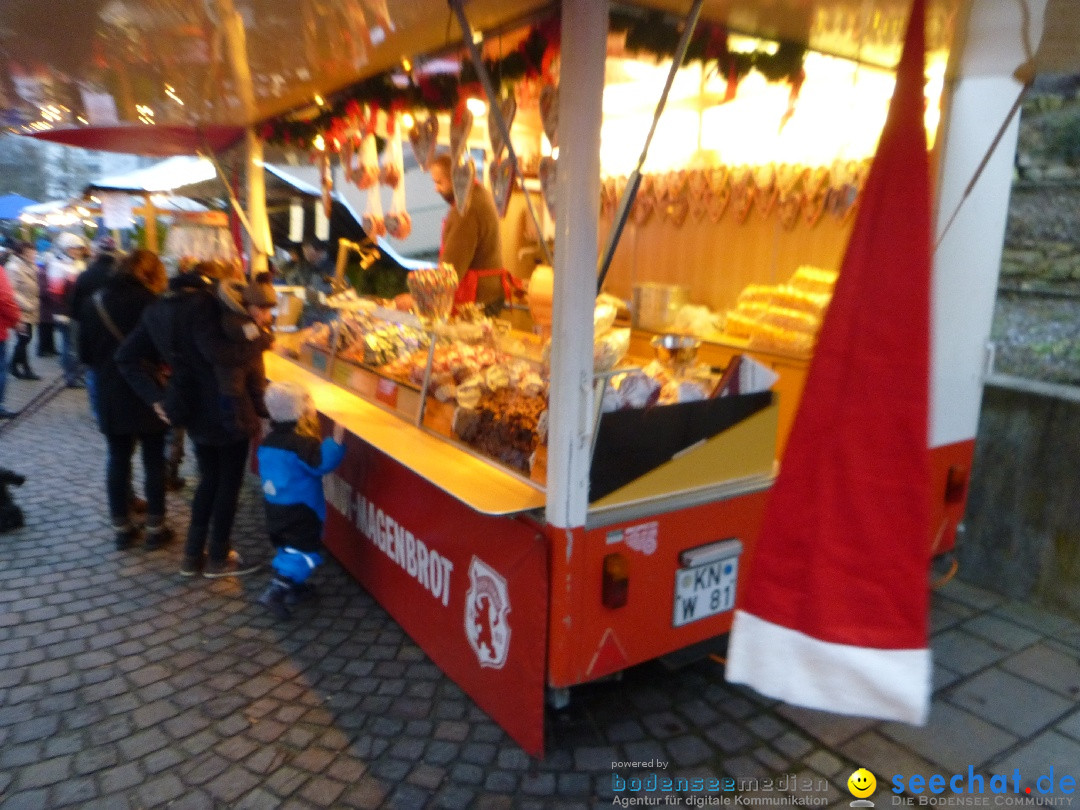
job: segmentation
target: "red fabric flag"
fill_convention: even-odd
[[[928,416],[931,257],[929,165],[924,120],[924,0],[914,0],[890,110],[867,181],[830,308],[827,313],[748,576],[747,596],[736,615],[728,649],[727,679],[791,703],[843,713],[924,723],[930,696],[930,655],[928,647],[929,489]]]

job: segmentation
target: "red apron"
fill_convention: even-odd
[[[496,276],[500,278],[506,302],[512,301],[513,291],[524,289],[522,282],[503,268],[495,268],[491,269],[470,269],[460,278],[454,297],[455,306],[470,303],[475,303],[480,278]]]

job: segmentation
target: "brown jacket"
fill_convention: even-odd
[[[490,191],[479,183],[474,183],[469,202],[464,214],[460,213],[455,205],[451,207],[444,221],[440,254],[440,261],[452,264],[460,279],[469,269],[495,269],[504,267],[499,227],[500,223]],[[504,298],[502,285],[497,277],[479,279],[477,302],[486,305]]]

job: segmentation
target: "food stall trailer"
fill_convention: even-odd
[[[346,461],[327,481],[326,545],[436,663],[531,755],[543,754],[545,698],[728,633],[754,548],[776,462],[806,373],[806,357],[758,350],[733,340],[704,341],[699,358],[721,368],[736,354],[748,354],[780,373],[777,392],[719,398],[599,416],[593,339],[598,262],[603,224],[600,150],[608,37],[608,5],[590,0],[563,0],[560,7],[557,173],[547,173],[556,209],[544,486],[448,438],[429,389],[431,358],[421,386],[411,386],[323,353],[296,351],[306,362],[268,354],[268,377],[299,380],[311,389],[320,413],[348,428]],[[1015,103],[1022,88],[1012,71],[1030,60],[1032,46],[1019,34],[1032,22],[990,0],[929,3],[950,58],[935,157],[935,229],[930,446],[933,468],[935,532],[924,540],[937,551],[951,547],[963,511],[976,427],[1016,134]],[[810,24],[821,24],[822,47],[857,59],[869,37],[888,49],[898,44],[908,4],[709,2],[695,5],[704,18],[780,39],[806,40]],[[455,10],[484,35],[546,10],[547,2],[479,0],[464,5],[428,1],[371,3],[383,37],[353,64],[352,79],[372,76],[444,46]],[[252,174],[262,166],[262,145],[251,127],[246,136]],[[671,0],[633,4],[681,16],[687,9]],[[647,358],[648,330],[635,330],[630,355]],[[256,123],[256,97],[242,94],[244,123]],[[249,188],[248,205],[258,208],[260,182]],[[240,21],[225,14],[233,3],[219,1],[227,27]],[[321,89],[342,87],[340,73]],[[611,283],[620,283],[617,255]],[[776,281],[774,274],[743,281]],[[680,261],[666,263],[678,277]]]
[[[349,428],[347,460],[328,485],[327,546],[438,664],[530,754],[543,753],[544,697],[559,699],[571,687],[618,673],[633,665],[702,644],[728,633],[743,581],[739,575],[751,562],[778,451],[790,426],[808,364],[798,353],[748,351],[780,374],[779,399],[750,396],[673,407],[711,411],[701,434],[674,436],[698,415],[655,419],[664,408],[596,419],[592,330],[602,192],[598,156],[607,36],[607,9],[601,4],[566,2],[562,8],[561,77],[558,113],[560,153],[558,165],[546,487],[542,490],[428,430],[422,412],[416,428],[394,413],[406,391],[391,380],[333,379],[333,359],[315,376],[275,357],[268,368],[271,378],[301,379],[313,389],[320,412]],[[972,455],[1000,241],[974,238],[981,232],[1003,233],[1016,123],[1009,111],[1021,87],[1010,75],[964,75],[995,44],[969,42],[962,56],[954,53],[954,84],[943,100],[944,135],[937,148],[939,237],[934,272],[933,409],[931,420],[934,532],[924,540],[935,554],[951,549],[962,514]],[[722,368],[748,345],[724,338],[703,344],[701,357]],[[630,355],[647,358],[651,332],[635,329]],[[979,25],[995,15],[984,6],[969,10]]]

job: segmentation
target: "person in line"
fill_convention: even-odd
[[[21,314],[12,288],[8,280],[6,271],[0,266],[0,419],[11,419],[18,415],[17,412],[6,409],[3,404],[6,391],[7,373],[7,340],[9,335],[20,322]]]
[[[520,285],[505,268],[502,255],[499,219],[491,192],[479,182],[474,182],[463,211],[456,205],[452,174],[452,160],[448,153],[439,153],[431,164],[430,173],[436,190],[450,206],[443,223],[439,260],[453,266],[459,278],[455,304],[478,303],[488,315],[496,316]]]
[[[107,441],[106,482],[109,506],[118,551],[130,548],[138,539],[138,529],[132,519],[131,489],[132,457],[136,444],[140,444],[145,478],[146,522],[145,547],[150,550],[161,548],[174,536],[166,524],[164,448],[166,425],[151,406],[140,400],[120,371],[114,356],[125,337],[136,328],[143,313],[166,288],[165,268],[156,253],[140,249],[128,256],[106,284],[85,301],[79,318],[81,359],[93,369],[97,387],[99,426]],[[160,366],[145,369],[158,377],[163,373]]]
[[[258,569],[259,565],[246,563],[231,546],[231,532],[252,439],[261,432],[261,419],[267,416],[263,399],[266,383],[262,354],[272,343],[271,326],[276,297],[273,287],[262,278],[247,284],[238,279],[212,280],[198,272],[174,277],[168,293],[145,313],[139,325],[118,349],[117,362],[139,397],[172,425],[186,427],[195,448],[198,476],[180,574],[188,578],[199,573],[208,578],[243,575]],[[145,361],[167,362],[171,373],[166,386],[146,372]],[[199,265],[197,269],[214,269],[212,265]]]
[[[51,286],[48,272],[49,258],[49,243],[45,240],[38,240],[36,265],[38,281],[40,308],[37,330],[37,357],[42,358],[58,356],[55,341],[55,317],[58,313],[61,305],[60,298],[60,290],[58,286]]]
[[[47,265],[47,273],[52,297],[56,299],[55,331],[60,336],[60,362],[66,386],[70,388],[85,388],[84,370],[79,360],[74,337],[71,331],[69,314],[63,305],[71,296],[71,292],[78,278],[85,271],[90,253],[86,240],[76,234],[64,233],[57,236],[55,253]]]
[[[110,235],[99,239],[96,244],[97,253],[91,260],[85,271],[79,274],[68,291],[65,303],[65,313],[70,317],[68,338],[75,344],[79,343],[78,333],[79,327],[78,320],[84,304],[98,289],[102,288],[116,270],[120,255],[117,250],[115,241]],[[100,422],[99,411],[97,403],[96,378],[92,368],[87,368],[83,376],[85,383],[90,407],[95,419]]]
[[[272,427],[257,451],[269,538],[276,551],[271,564],[275,575],[258,600],[277,619],[289,619],[292,605],[315,596],[315,589],[307,580],[323,560],[322,535],[326,514],[322,477],[336,468],[344,458],[343,427],[335,423],[332,437],[322,439],[318,419],[310,393],[299,384],[294,382],[275,382],[267,388],[265,400]]]
[[[18,379],[31,380],[41,380],[40,376],[35,373],[29,364],[28,350],[40,312],[40,295],[35,263],[36,251],[29,242],[19,241],[14,244],[11,255],[5,267],[9,281],[13,289],[20,312],[20,321],[16,329],[16,341],[9,367],[10,373]]]

